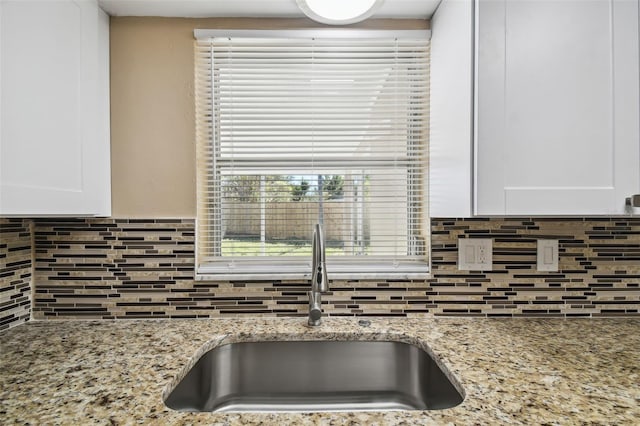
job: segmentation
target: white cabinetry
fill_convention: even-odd
[[[624,213],[625,197],[640,192],[639,12],[637,0],[544,1],[530,0],[479,0],[476,5],[476,94],[475,122],[476,142],[475,213],[481,215],[575,215]]]
[[[2,0],[0,7],[0,215],[87,215],[110,216],[109,81],[108,44],[109,18],[98,6],[95,0],[58,0],[40,1]]]
[[[469,217],[472,213],[472,147],[473,129],[472,125],[473,91],[473,19],[473,2],[469,1],[443,0],[431,20],[432,34],[431,42],[430,101],[430,157],[429,162],[430,180],[430,216],[435,217]]]

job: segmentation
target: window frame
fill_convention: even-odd
[[[209,263],[200,262],[203,257],[200,244],[206,238],[201,230],[203,211],[202,204],[212,204],[211,196],[207,182],[203,182],[202,172],[198,170],[198,212],[196,220],[196,252],[195,275],[196,280],[244,280],[311,279],[311,260],[301,256],[255,257],[247,256],[240,260],[236,258],[225,258]],[[327,257],[328,275],[330,279],[423,279],[429,277],[431,268],[430,243],[430,230],[428,208],[428,129],[424,148],[423,192],[418,209],[424,212],[423,222],[425,241],[424,261],[408,260],[400,259],[384,269],[380,267],[380,257],[373,255],[364,257],[356,261],[352,258]],[[430,30],[410,30],[406,31],[346,29],[332,29],[305,30],[194,30],[194,37],[199,41],[217,37],[233,38],[237,37],[314,38],[395,38],[420,38],[430,41]],[[210,154],[203,151],[202,143],[212,143],[213,135],[208,136],[197,135],[197,161],[199,165],[209,160]],[[213,73],[209,71],[211,82],[210,93],[213,92]],[[202,133],[201,123],[196,122],[198,132]],[[200,119],[200,114],[196,110],[196,121]],[[414,213],[413,209],[407,212],[407,217]],[[196,78],[198,73],[198,64],[196,64]],[[214,102],[212,93],[210,103]],[[207,198],[203,203],[201,197]],[[206,256],[209,259],[215,256]]]

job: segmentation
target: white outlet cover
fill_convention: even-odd
[[[466,238],[462,239],[458,239],[458,270],[470,270],[485,271],[492,270],[492,239],[481,239]]]
[[[537,271],[556,272],[559,270],[559,260],[558,249],[559,247],[558,240],[553,240],[541,239],[537,241]]]

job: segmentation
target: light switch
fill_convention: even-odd
[[[463,239],[458,239],[458,270],[492,270],[492,239],[481,239],[465,238]]]
[[[558,240],[548,240],[542,239],[537,241],[537,271],[549,271],[554,272],[558,271],[558,246],[559,248]]]

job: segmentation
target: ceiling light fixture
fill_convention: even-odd
[[[341,25],[350,24],[362,21],[373,15],[382,4],[384,0],[296,0],[299,8],[310,18],[321,23],[333,25]]]

